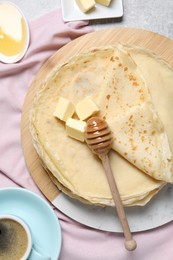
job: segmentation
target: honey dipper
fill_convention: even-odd
[[[101,159],[107,178],[110,188],[112,195],[117,211],[122,227],[124,233],[125,241],[125,248],[130,251],[134,250],[137,247],[136,242],[133,238],[131,233],[124,210],[118,189],[114,178],[113,175],[108,156],[108,154],[111,148],[112,144],[112,135],[106,121],[98,117],[93,117],[89,119],[88,120],[86,126],[85,133],[85,137],[87,145],[89,146],[93,153],[97,154],[100,159]]]

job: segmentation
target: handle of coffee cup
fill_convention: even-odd
[[[28,258],[28,260],[36,260],[34,259],[41,260],[51,260],[51,258],[46,252],[45,253],[41,247],[34,243],[34,245],[32,247],[30,254]]]

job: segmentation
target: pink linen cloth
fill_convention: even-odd
[[[45,60],[61,47],[77,37],[90,32],[91,28],[87,26],[87,22],[77,22],[63,23],[60,10],[56,10],[30,23],[31,39],[30,45],[27,53],[21,61],[15,64],[4,64],[0,62],[0,123],[1,121],[0,132],[0,188],[7,187],[18,186],[23,187],[36,193],[43,197],[43,195],[35,184],[30,175],[26,166],[21,147],[20,136],[20,124],[23,102],[28,89],[34,77]],[[62,236],[63,240],[61,252],[59,259],[62,260],[150,260],[154,259],[161,260],[173,260],[173,222],[152,230],[134,234],[134,237],[137,242],[138,246],[136,250],[132,252],[126,251],[124,247],[124,238],[122,234],[100,231],[87,227],[72,220],[66,216],[57,209],[54,209],[60,221],[62,232]]]

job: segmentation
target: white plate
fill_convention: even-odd
[[[83,13],[78,6],[75,1],[76,0],[61,0],[61,3],[63,20],[67,22],[67,21],[84,20],[102,19],[109,18],[118,18],[123,16],[123,9],[122,0],[112,0],[112,1],[109,7],[106,7],[99,4],[96,4],[96,5],[95,9],[87,13]]]
[[[61,193],[52,201],[53,205],[65,214],[78,222],[90,227],[104,231],[117,232],[122,233],[122,228],[115,208],[107,207],[99,207],[88,205],[83,204],[76,200],[72,199],[65,195],[66,194]],[[137,232],[149,230],[163,225],[173,220],[173,186],[170,184],[164,187],[146,206],[142,207],[138,206],[134,207],[126,207],[125,210],[130,228],[132,232]]]
[[[0,189],[0,214],[11,214],[22,218],[31,230],[34,246],[40,248],[44,249],[45,253],[51,257],[51,260],[57,260],[59,256],[61,248],[62,238],[60,225],[58,219],[50,205],[43,199],[34,193],[28,190],[21,188],[13,188],[4,188]],[[31,260],[37,260],[31,258]]]

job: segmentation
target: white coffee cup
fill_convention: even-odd
[[[43,254],[43,250],[39,248],[39,252],[35,246],[33,243],[31,232],[29,228],[25,222],[20,218],[16,216],[12,215],[0,215],[0,246],[1,244],[0,251],[0,258],[5,259],[9,258],[10,260],[10,256],[11,254],[14,258],[14,254],[16,254],[16,259],[27,260],[25,259],[29,259],[46,260],[50,260],[51,258],[44,252]]]

